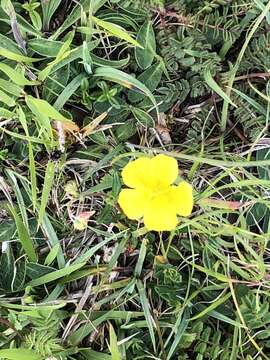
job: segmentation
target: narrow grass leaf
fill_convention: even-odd
[[[138,258],[134,272],[134,276],[138,278],[141,274],[143,267],[143,265],[145,258],[147,250],[147,246],[148,240],[145,238],[144,238],[141,244],[139,256]]]
[[[81,264],[76,264],[70,265],[65,268],[58,270],[55,271],[40,277],[29,282],[28,285],[33,287],[43,285],[50,282],[55,281],[72,273],[77,270],[81,268],[86,264],[84,263],[79,263]]]
[[[12,119],[15,115],[12,111],[5,109],[0,107],[0,117],[7,119]]]
[[[66,263],[64,255],[59,240],[52,224],[46,212],[45,213],[43,219],[41,223],[41,228],[48,241],[52,247],[59,245],[59,249],[57,255],[58,268],[64,268]]]
[[[24,199],[22,194],[21,189],[17,181],[17,178],[16,173],[9,169],[7,169],[6,172],[13,190],[16,196],[17,203],[19,207],[20,213],[24,224],[27,229],[28,231],[29,229],[28,222],[28,218],[25,204]]]
[[[58,243],[56,244],[55,244],[49,252],[44,261],[44,265],[48,265],[47,266],[53,263],[53,262],[57,256],[60,248],[60,244]]]
[[[209,306],[205,308],[205,309],[195,316],[190,319],[191,320],[189,321],[198,319],[206,315],[217,307],[224,303],[225,302],[231,297],[231,293],[229,293],[227,294],[215,301]]]
[[[12,214],[15,221],[19,239],[23,249],[28,257],[32,262],[37,262],[37,256],[35,250],[34,243],[33,243],[28,231],[19,215],[16,211],[14,207],[9,206],[9,209]]]
[[[221,97],[225,101],[226,101],[233,106],[236,107],[236,106],[231,100],[227,94],[223,91],[213,78],[209,68],[206,68],[205,72],[204,73],[204,78],[209,87]]]
[[[121,357],[117,342],[117,338],[113,327],[112,324],[110,324],[109,329],[110,344],[111,360],[121,360]]]
[[[34,212],[37,206],[37,186],[36,173],[36,169],[34,155],[32,143],[33,142],[29,141],[28,144],[29,167],[30,178],[31,182],[31,190],[33,206]],[[28,127],[25,115],[21,107],[18,107],[18,111],[17,109],[19,120],[22,126],[27,137],[29,137],[29,134]]]
[[[42,10],[43,18],[43,23],[44,29],[48,30],[49,28],[50,22],[52,17],[59,6],[61,2],[61,0],[47,0],[45,1],[41,1]]]
[[[185,310],[182,316],[182,312],[178,315],[177,324],[178,324],[174,340],[171,346],[167,356],[167,360],[170,360],[174,354],[185,332],[187,328],[189,321],[188,317],[189,313],[188,310]]]
[[[83,74],[79,74],[65,87],[61,94],[59,94],[59,95],[55,102],[53,106],[56,110],[60,111],[73,94],[75,93],[80,86],[82,81],[85,77],[85,75]]]
[[[154,330],[153,323],[154,322],[152,316],[150,312],[150,305],[146,295],[145,290],[143,284],[141,280],[137,280],[136,284],[138,289],[141,303],[144,313],[144,314],[148,327],[154,351],[156,351],[156,343]]]
[[[50,159],[47,164],[44,181],[42,193],[41,197],[41,201],[38,218],[38,224],[40,225],[44,217],[45,213],[45,211],[49,198],[53,183],[54,179],[55,167],[54,162]]]
[[[249,96],[240,91],[240,90],[232,88],[231,90],[241,97],[243,99],[257,111],[258,111],[259,114],[266,115],[266,108],[263,106],[258,102]]]
[[[98,17],[92,16],[92,18],[95,23],[96,24],[106,30],[113,35],[133,45],[138,47],[143,48],[139,43],[139,42],[130,36],[126,30],[121,27],[117,25],[110,22],[105,21],[97,18]]]

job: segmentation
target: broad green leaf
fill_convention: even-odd
[[[146,112],[143,110],[139,108],[132,107],[131,110],[136,120],[141,124],[147,127],[153,127],[155,123],[154,120],[151,115]]]
[[[51,72],[44,82],[42,91],[41,98],[45,100],[50,104],[54,106],[53,102],[55,102],[58,97],[59,94],[64,90],[68,83],[70,75],[70,64],[68,64],[57,71]]]
[[[31,58],[26,56],[20,55],[2,47],[0,47],[0,56],[5,57],[5,58],[19,62],[26,63],[38,62],[39,61],[43,59],[38,58]]]
[[[131,89],[136,92],[144,95],[149,97],[153,104],[156,105],[155,99],[153,95],[149,89],[141,82],[132,76],[124,72],[117,69],[115,69],[111,67],[101,67],[97,69],[93,75],[94,76],[103,78],[120,84],[125,87]]]
[[[264,148],[266,149],[261,149],[256,151],[256,160],[261,161],[259,160],[263,160],[270,159],[270,149],[268,148]],[[257,168],[259,176],[261,179],[270,180],[270,171],[269,167],[260,167],[260,166]]]
[[[9,206],[9,209],[13,216],[15,221],[19,239],[22,246],[26,254],[32,262],[36,262],[37,261],[37,257],[35,251],[34,245],[28,231],[19,215],[13,207]]]
[[[52,272],[56,270],[56,269],[52,267],[46,266],[36,263],[29,262],[26,266],[26,271],[27,275],[31,280],[35,279]]]
[[[0,108],[0,118],[8,119],[12,119],[15,115],[14,113],[6,109],[2,108]]]
[[[12,348],[14,349],[4,349],[0,350],[0,357],[3,358],[10,360],[43,360],[42,357],[33,350],[22,348],[16,348],[18,349]]]
[[[88,359],[95,360],[112,360],[111,356],[105,353],[95,351],[91,349],[80,349],[80,352],[86,360],[90,360]]]
[[[90,54],[89,48],[88,47],[88,43],[85,41],[83,41],[82,56],[83,54],[81,63],[83,64],[85,71],[88,74],[92,74],[93,64],[92,58]]]
[[[71,123],[71,121],[58,112],[53,106],[49,104],[46,100],[34,98],[33,96],[29,95],[26,98],[26,102],[30,109],[35,108],[41,113],[54,120],[60,121],[67,122]]]
[[[41,202],[39,212],[38,220],[38,224],[40,225],[44,217],[46,208],[49,198],[51,190],[53,185],[55,169],[55,165],[53,161],[49,160],[47,164],[44,181],[42,193],[41,198]]]
[[[10,38],[0,33],[0,42],[1,46],[5,49],[7,49],[12,52],[17,54],[22,55],[22,49]]]
[[[152,21],[148,20],[143,24],[139,30],[137,37],[137,40],[143,47],[144,48],[138,47],[135,48],[135,57],[138,64],[140,68],[144,70],[148,68],[152,63],[154,59],[156,51],[156,44],[155,35],[152,24]]]
[[[15,100],[11,97],[1,90],[0,91],[0,102],[1,102],[5,104],[9,107],[14,107],[16,104]]]
[[[92,16],[92,18],[97,25],[103,28],[113,35],[121,39],[126,41],[131,44],[137,47],[142,48],[138,41],[131,37],[126,30],[119,26],[110,22],[105,21]]]
[[[155,90],[160,82],[163,72],[163,68],[162,63],[155,63],[138,76],[138,80],[142,83],[152,92]],[[137,102],[141,100],[145,97],[141,93],[129,92],[128,97],[131,102]]]
[[[1,64],[0,62],[0,70],[4,72],[8,77],[11,80],[16,84],[21,86],[32,85],[36,85],[39,83],[35,81],[31,81],[26,78],[25,77],[23,74],[7,65],[2,62]]]
[[[29,48],[42,56],[46,56],[47,58],[52,57],[56,57],[60,50],[63,44],[63,42],[50,40],[43,38],[36,38],[32,39],[29,39],[28,44]]]
[[[38,76],[39,80],[44,81],[50,73],[53,67],[70,55],[70,54],[76,50],[77,49],[69,50],[69,48],[71,44],[75,33],[73,32],[75,31],[71,31],[68,35],[66,40],[61,47],[55,59],[51,62],[41,71],[40,72]]]
[[[20,97],[22,94],[23,93],[23,89],[17,85],[12,83],[12,82],[5,80],[1,78],[0,79],[0,88],[4,90],[10,94],[16,97]]]
[[[42,140],[51,145],[52,147],[53,139],[53,133],[51,124],[50,117],[53,119],[54,118],[50,116],[55,114],[56,110],[47,102],[46,101],[41,99],[36,99],[30,95],[25,97],[25,100],[27,105],[35,116],[36,116],[36,120],[40,130],[39,136],[41,137],[42,135]]]
[[[236,107],[236,106],[231,100],[227,94],[223,91],[213,78],[210,70],[208,66],[204,72],[204,78],[209,87],[215,92],[224,100],[226,101],[233,106]]]

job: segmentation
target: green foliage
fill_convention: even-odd
[[[0,238],[0,338],[1,356],[17,359],[19,355],[35,359],[99,359],[234,360],[268,359],[270,355],[269,280],[269,164],[270,69],[269,1],[223,0],[79,0],[17,1],[2,0],[0,8]],[[162,151],[179,159],[179,179],[188,179],[194,187],[195,207],[191,218],[182,218],[174,233],[145,232],[141,224],[126,218],[116,202],[122,185],[121,170],[130,158]],[[81,232],[73,226],[82,218],[87,225]],[[257,23],[263,10],[266,16]]]

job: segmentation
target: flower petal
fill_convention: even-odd
[[[149,175],[151,178],[151,171],[150,169],[151,159],[146,157],[142,157],[128,163],[123,169],[121,174],[123,179],[124,184],[132,188],[139,188],[144,187],[148,184],[149,180]]]
[[[152,172],[155,177],[157,182],[156,186],[160,188],[161,187],[168,186],[172,184],[176,179],[178,175],[178,164],[175,158],[166,155],[160,154],[151,159],[151,164]]]
[[[177,200],[177,206],[176,210],[178,215],[183,216],[189,216],[191,215],[194,203],[192,191],[192,186],[188,183],[184,181],[177,186],[178,187],[173,187],[175,188],[174,193],[175,191],[175,200]]]
[[[144,222],[145,226],[148,230],[163,231],[169,231],[175,229],[177,225],[178,221],[176,211],[172,205],[168,202],[168,198],[165,194],[157,197],[150,201],[149,205],[144,213]]]
[[[162,188],[166,187],[173,183],[176,179],[178,175],[178,165],[176,160],[172,157],[161,154],[152,158],[142,157],[128,163],[124,168],[122,172],[122,176],[124,184],[132,188],[142,188],[142,187],[150,189],[154,191],[158,191]]]
[[[145,210],[148,206],[150,198],[151,195],[146,191],[142,189],[123,189],[120,193],[119,195],[118,202],[123,211],[128,218],[133,220],[137,219],[137,220],[141,218],[143,215]]]

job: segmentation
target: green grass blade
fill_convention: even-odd
[[[70,265],[65,268],[58,270],[42,276],[29,282],[28,285],[33,287],[43,285],[53,281],[55,281],[72,273],[77,270],[81,268],[86,264],[84,263],[79,263],[81,264],[76,264]]]
[[[49,198],[51,190],[53,185],[55,169],[55,165],[53,161],[49,160],[47,164],[44,181],[43,187],[39,212],[38,217],[38,222],[39,226],[42,223],[45,213],[46,208]]]
[[[15,221],[19,239],[23,249],[28,257],[32,262],[37,262],[37,256],[35,250],[34,244],[30,236],[28,231],[19,215],[17,213],[14,207],[9,206],[9,209],[13,216]]]
[[[141,305],[143,309],[145,318],[148,326],[150,336],[152,343],[152,347],[153,345],[154,352],[156,352],[156,345],[155,334],[153,325],[154,321],[152,316],[150,312],[150,305],[147,297],[145,291],[144,286],[141,280],[137,280],[136,285],[138,289],[141,303]]]
[[[117,342],[117,338],[113,327],[111,323],[109,327],[110,346],[111,356],[111,360],[121,360],[121,357]]]

